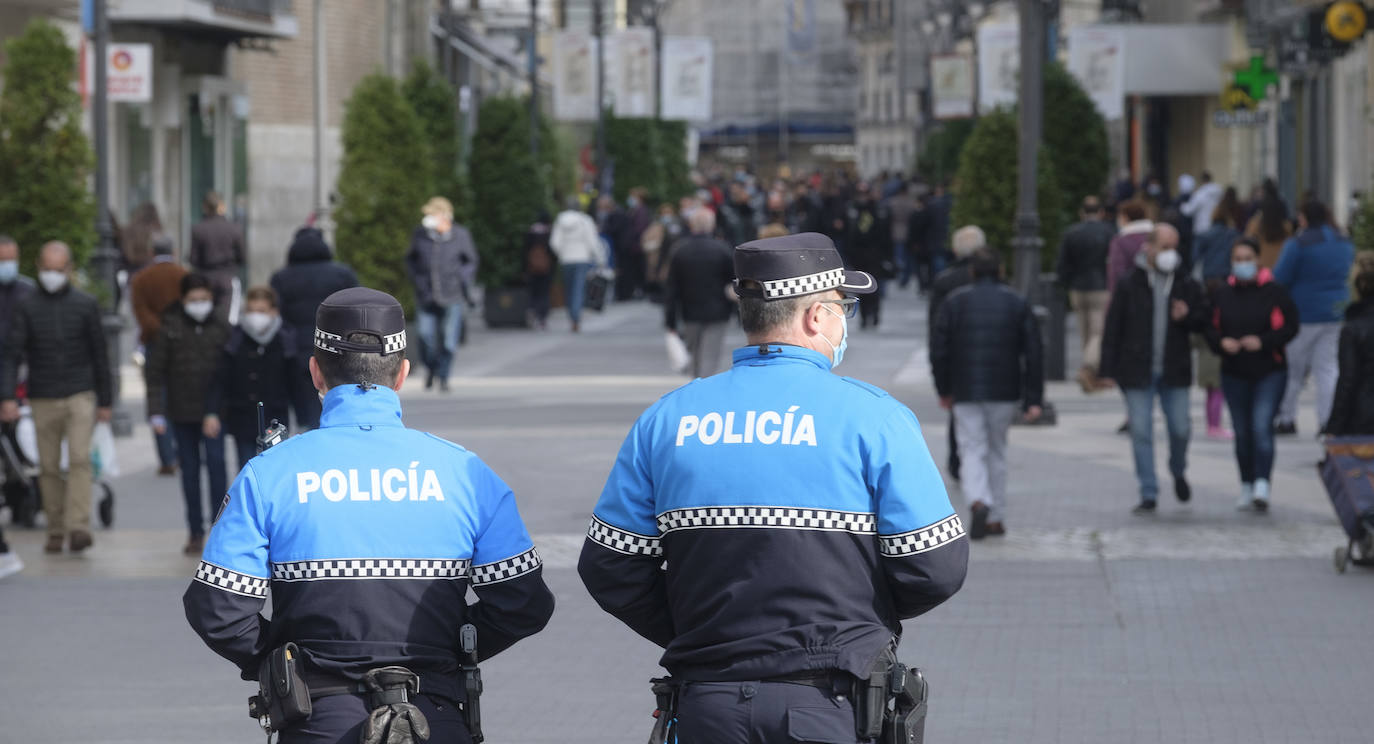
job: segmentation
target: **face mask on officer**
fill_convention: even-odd
[[[832,369],[839,366],[843,359],[847,346],[848,331],[847,324],[847,318],[843,311],[838,312],[834,310],[831,304],[824,304],[823,308],[840,319],[842,327],[842,336],[838,345],[834,344],[824,333],[820,334],[820,338],[826,342],[831,348],[832,352]]]

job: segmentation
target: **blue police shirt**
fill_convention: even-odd
[[[919,615],[948,598],[961,586],[967,567],[967,540],[911,411],[877,387],[832,374],[827,356],[796,346],[764,345],[735,350],[732,370],[691,383],[659,400],[636,421],[623,445],[594,512],[578,570],[597,603],[640,634],[666,648],[661,664],[677,677],[698,680],[760,679],[809,670],[841,669],[860,676],[901,631],[900,620]]]
[[[448,441],[403,427],[399,400],[393,389],[347,385],[333,388],[324,398],[321,428],[292,438],[249,461],[230,488],[184,601],[188,621],[213,650],[240,666],[246,678],[255,678],[259,661],[267,651],[288,641],[298,643],[309,669],[356,679],[369,669],[393,664],[409,667],[421,676],[423,690],[461,700],[457,655],[459,627],[469,622],[478,627],[479,655],[486,658],[544,627],[554,603],[542,578],[541,561],[520,518],[511,489],[475,455]],[[270,586],[273,604],[271,621],[259,614]],[[480,601],[468,607],[464,598],[470,585]]]

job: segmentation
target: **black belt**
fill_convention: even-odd
[[[763,679],[759,682],[794,684],[811,687],[827,692],[833,692],[837,689],[847,689],[850,685],[840,679],[843,673],[837,670],[823,670],[819,671],[805,671]]]

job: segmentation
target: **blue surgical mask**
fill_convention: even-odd
[[[1246,261],[1242,262],[1232,262],[1232,275],[1239,281],[1252,281],[1258,276],[1258,264],[1254,261]]]
[[[831,368],[833,369],[838,366],[842,362],[847,346],[848,331],[847,324],[847,317],[842,313],[836,312],[828,304],[824,306],[826,310],[836,315],[841,319],[843,331],[841,340],[837,347],[825,335],[820,336],[832,349],[832,361]]]
[[[0,261],[0,284],[9,284],[15,281],[18,276],[19,269],[17,260],[10,260],[6,261]]]

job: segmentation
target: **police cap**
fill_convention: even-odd
[[[878,288],[874,277],[865,272],[846,269],[831,239],[819,233],[801,233],[781,237],[762,239],[739,245],[734,252],[737,291],[741,296],[775,300],[791,298],[835,289],[848,294],[870,294]],[[756,282],[758,286],[743,286],[746,281]]]
[[[389,294],[365,287],[355,287],[335,292],[325,299],[317,309],[314,342],[316,348],[336,354],[345,352],[389,354],[403,351],[406,347],[405,317],[400,303]],[[349,341],[348,336],[359,333],[370,334],[380,338],[379,343]]]

